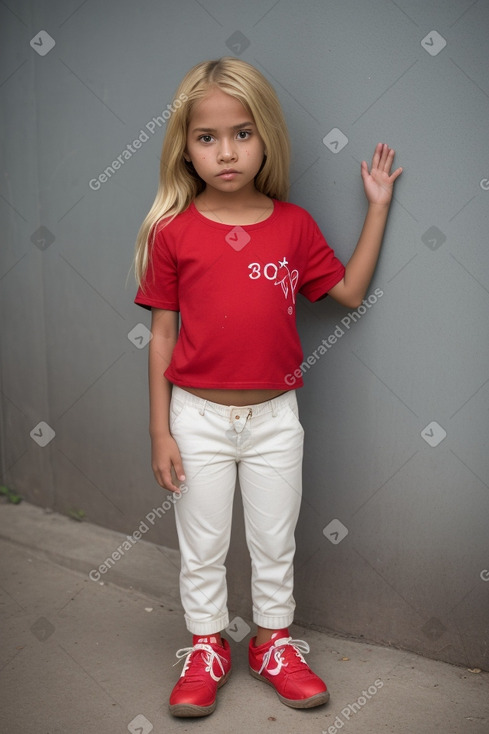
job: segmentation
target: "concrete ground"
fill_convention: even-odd
[[[101,565],[125,539],[124,535],[24,504],[0,505],[1,587],[0,730],[12,734],[164,734],[191,732],[219,734],[338,734],[417,734],[431,730],[445,734],[489,734],[489,674],[429,660],[407,652],[364,644],[292,626],[291,634],[310,643],[309,665],[327,681],[332,696],[328,705],[301,712],[282,705],[272,688],[251,677],[247,669],[248,620],[245,610],[236,611],[228,633],[233,652],[233,674],[219,693],[216,711],[209,717],[198,719],[174,719],[168,712],[167,699],[183,665],[174,666],[176,650],[189,644],[178,596],[178,554],[141,540],[130,548],[104,575],[91,580],[88,573]]]

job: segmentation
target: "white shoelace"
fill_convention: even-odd
[[[265,668],[270,675],[278,675],[283,667],[287,667],[288,663],[282,657],[285,647],[290,645],[293,648],[296,655],[302,663],[307,664],[303,657],[302,653],[306,654],[310,652],[310,648],[307,642],[300,640],[295,640],[290,637],[275,640],[273,644],[265,654],[262,665],[259,671],[260,675]],[[268,666],[271,661],[272,657],[276,664],[276,667],[270,669]]]
[[[190,665],[190,661],[192,653],[199,650],[202,651],[202,656],[206,666],[205,671],[208,672],[214,681],[218,682],[225,672],[221,657],[209,644],[198,643],[193,646],[179,649],[176,653],[177,661],[174,666],[178,664],[182,658],[186,657],[183,669],[180,677],[184,677]],[[213,671],[213,664],[215,660],[221,669],[222,675],[216,677]]]

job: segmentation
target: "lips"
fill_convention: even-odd
[[[238,174],[239,172],[234,169],[225,169],[216,174],[219,176],[224,176],[230,174]]]

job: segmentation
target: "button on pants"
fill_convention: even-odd
[[[181,557],[180,590],[188,630],[194,634],[204,635],[219,632],[229,625],[225,563],[230,541],[233,500],[238,477],[242,496],[247,547],[251,556],[253,620],[259,626],[276,629],[292,624],[295,606],[293,595],[293,561],[295,550],[294,533],[299,513],[302,489],[303,430],[299,420],[295,391],[289,391],[271,401],[243,407],[226,406],[203,400],[174,385],[170,409],[170,428],[180,450],[188,488],[174,505]]]

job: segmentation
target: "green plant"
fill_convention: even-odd
[[[7,486],[3,485],[4,486],[0,486],[0,495],[6,497],[9,503],[15,504],[19,504],[23,499],[18,493],[13,490],[9,489]]]
[[[86,515],[85,511],[81,509],[71,508],[68,511],[68,516],[73,519],[77,521],[81,522],[85,519]]]

